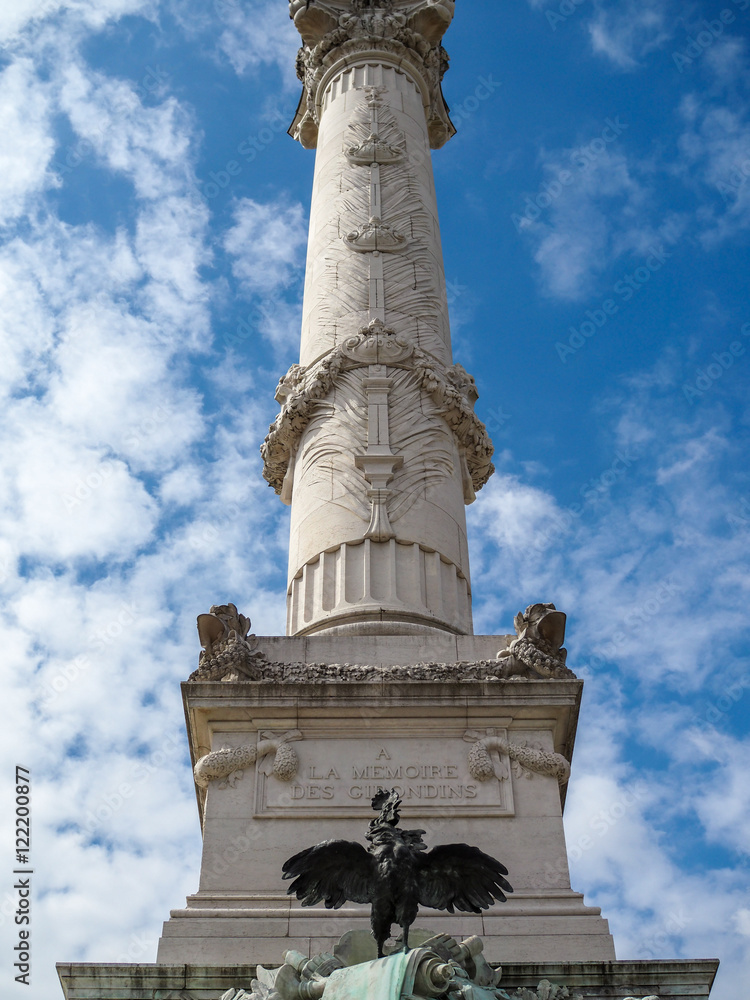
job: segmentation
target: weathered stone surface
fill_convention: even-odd
[[[520,680],[575,679],[575,674],[561,662],[556,669],[545,669],[535,662],[520,662],[510,674],[500,654],[487,659],[488,642],[502,644],[502,651],[513,647],[513,637],[465,637],[458,641],[433,630],[431,635],[407,642],[405,637],[362,634],[355,628],[348,639],[345,635],[332,636],[327,643],[319,634],[303,642],[290,638],[252,636],[251,671],[244,654],[235,660],[228,653],[220,664],[215,657],[209,663],[201,656],[199,668],[190,675],[189,682],[216,680],[225,682],[256,681],[267,683],[325,683],[354,682],[375,683],[401,681],[465,681],[472,680],[515,682]],[[421,655],[432,654],[434,659],[410,659]],[[333,654],[337,659],[333,661],[322,658]]]
[[[248,635],[251,624],[250,619],[238,613],[236,606],[230,603],[226,605],[212,606],[208,614],[200,614],[197,619],[197,626],[202,648],[199,658],[199,669],[201,677],[205,679],[221,679],[229,669],[234,675],[256,680],[260,675],[256,665],[257,637]]]
[[[455,0],[401,0],[397,6],[386,0],[376,8],[361,0],[317,0],[312,10],[308,0],[290,0],[290,14],[304,42],[297,59],[297,72],[304,88],[299,107],[290,131],[307,149],[318,145],[318,130],[325,107],[328,87],[339,62],[348,64],[371,57],[374,49],[382,61],[405,67],[424,98],[424,119],[433,148],[437,148],[455,133],[440,88],[440,83],[448,64],[448,56],[439,44],[453,17]]]
[[[218,780],[218,788],[230,786],[242,775],[245,768],[262,761],[270,754],[274,755],[271,766],[264,769],[263,774],[273,773],[280,781],[290,781],[296,776],[299,764],[298,757],[290,743],[303,737],[299,730],[290,730],[278,736],[270,731],[259,733],[260,739],[257,744],[249,744],[213,751],[199,759],[194,768],[194,776],[197,786],[207,787],[211,781]]]
[[[540,982],[546,980],[590,1000],[623,1000],[655,996],[663,1000],[697,1000],[708,997],[718,966],[718,960],[675,961],[505,962],[502,966],[502,988],[509,993],[522,989],[536,992]],[[79,963],[62,964],[57,967],[66,1000],[217,1000],[232,988],[245,988],[249,993],[258,973],[257,964],[204,965],[189,963],[162,965],[114,965]],[[281,957],[267,963],[276,967],[281,964]],[[297,943],[289,942],[287,948],[297,948]]]

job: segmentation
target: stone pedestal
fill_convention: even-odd
[[[520,987],[534,991],[542,979],[567,988],[571,994],[579,994],[586,1000],[624,1000],[629,997],[657,996],[671,1000],[701,1000],[708,997],[719,963],[715,960],[670,961],[520,963],[503,965],[501,987],[510,994]],[[57,967],[66,1000],[151,1000],[155,997],[171,1000],[216,1000],[231,987],[249,988],[256,973],[255,967],[250,965],[204,966],[199,964],[141,965],[61,964]]]
[[[423,636],[327,636],[258,638],[264,681],[186,682],[183,691],[193,763],[224,747],[238,748],[232,763],[198,792],[204,843],[199,889],[165,924],[158,952],[159,963],[272,963],[289,947],[309,954],[329,950],[345,930],[369,926],[369,907],[349,904],[337,911],[302,907],[286,895],[280,871],[286,858],[319,841],[340,838],[362,842],[373,813],[369,802],[379,787],[398,788],[403,800],[403,823],[425,829],[426,844],[469,842],[506,864],[515,894],[481,915],[421,911],[417,924],[455,935],[481,935],[490,962],[614,960],[614,947],[605,919],[570,888],[561,811],[583,682],[573,678],[556,680],[500,679],[496,654],[510,636],[455,636],[435,631]]]

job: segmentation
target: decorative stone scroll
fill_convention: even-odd
[[[409,70],[429,96],[427,123],[431,146],[438,149],[455,133],[441,90],[441,80],[448,67],[448,55],[439,43],[453,18],[455,0],[415,0],[396,11],[391,0],[290,0],[290,15],[302,38],[303,46],[298,52],[296,69],[303,86],[302,98],[290,132],[306,148],[316,147],[322,102],[321,84],[336,61],[375,51],[390,54],[394,62]]]
[[[229,785],[233,787],[238,779],[243,777],[244,770],[259,761],[258,767],[267,775],[273,774],[281,781],[291,781],[297,773],[299,762],[296,752],[289,743],[303,739],[300,730],[290,730],[278,736],[269,731],[260,732],[260,741],[255,745],[247,744],[232,748],[224,748],[209,753],[199,759],[194,768],[194,776],[196,784],[203,788],[208,787],[211,781],[221,779],[218,786],[221,790]],[[271,754],[275,754],[272,761],[267,760]]]
[[[485,781],[494,777],[501,781],[507,779],[508,775],[503,763],[492,759],[491,754],[495,752],[509,757],[515,763],[517,776],[531,777],[534,773],[555,777],[560,785],[566,784],[570,775],[570,763],[560,754],[545,750],[540,747],[530,747],[525,744],[515,744],[496,734],[492,728],[483,732],[467,729],[463,739],[472,744],[468,754],[469,770],[473,777],[480,781]]]
[[[308,368],[294,364],[279,383],[275,397],[282,407],[260,449],[264,464],[263,476],[282,499],[291,500],[291,490],[285,487],[285,481],[302,435],[313,415],[315,405],[329,394],[337,377],[344,368],[372,363],[364,352],[382,351],[377,362],[413,370],[421,389],[431,397],[455,435],[466,464],[467,478],[471,493],[466,502],[485,484],[494,470],[491,460],[493,447],[484,425],[474,413],[474,403],[477,397],[474,381],[459,364],[445,369],[435,358],[393,333],[377,319],[357,334],[332,350],[320,361]]]
[[[364,85],[363,90],[365,100],[356,108],[349,127],[351,137],[344,151],[349,162],[356,166],[369,167],[396,164],[404,159],[404,135],[397,127],[393,117],[384,106],[382,95],[386,88],[379,86]],[[373,209],[372,214],[380,214]]]
[[[554,604],[537,603],[528,607],[525,612],[517,614],[513,620],[517,636],[506,648],[497,653],[497,657],[501,664],[502,677],[525,676],[535,676],[547,678],[572,676],[572,672],[566,667],[566,650],[561,646],[564,641],[566,616],[563,612],[557,611]]]
[[[414,353],[414,346],[405,339],[397,336],[393,330],[387,327],[378,319],[374,319],[365,327],[361,328],[357,335],[345,341],[342,348],[342,352],[346,358],[360,365],[400,365]]]

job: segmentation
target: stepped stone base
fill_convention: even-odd
[[[628,997],[646,997],[654,995],[666,1000],[697,1000],[708,997],[718,968],[718,960],[698,960],[676,961],[648,961],[515,963],[503,965],[501,988],[511,994],[520,986],[534,991],[542,979],[563,986],[589,1000],[624,1000]],[[237,965],[145,964],[113,965],[84,963],[68,964],[60,963],[57,967],[66,1000],[154,1000],[217,1000],[231,987],[249,988],[255,973],[255,965]]]
[[[197,895],[189,898],[187,908],[171,911],[170,921],[165,922],[158,950],[158,961],[171,964],[206,955],[223,964],[255,962],[266,965],[278,964],[285,950],[293,949],[309,955],[332,951],[345,930],[369,930],[369,907],[349,905],[333,912],[321,908],[303,909],[280,898],[273,906],[248,906],[249,900],[230,900]],[[480,915],[421,910],[416,926],[428,925],[433,932],[464,938],[478,934],[484,941],[484,955],[489,962],[502,964],[512,956],[513,961],[564,961],[568,954],[582,954],[602,960],[614,960],[614,948],[608,925],[599,908],[584,906],[582,895],[569,890],[540,894],[516,892],[508,903]]]

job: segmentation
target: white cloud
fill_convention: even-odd
[[[278,16],[278,6],[271,0],[252,0],[251,4],[236,0],[214,0],[213,9],[223,25],[218,44],[220,50],[230,62],[236,72],[241,75],[257,71],[261,66],[276,65],[287,89],[295,89],[298,84],[294,74],[295,55],[300,43],[298,34],[290,21],[281,23]]]
[[[586,681],[565,820],[573,886],[608,917],[620,959],[723,957],[715,992],[717,1000],[730,1000],[750,970],[746,900],[750,886],[741,865],[736,870],[706,860],[695,874],[686,870],[683,854],[685,840],[716,845],[739,856],[747,853],[750,789],[746,773],[747,740],[725,731],[742,723],[748,695],[743,661],[736,655],[746,641],[750,575],[747,570],[750,535],[727,532],[727,514],[737,507],[742,475],[726,476],[727,461],[736,448],[720,406],[707,404],[686,418],[679,389],[684,360],[668,355],[624,383],[622,393],[600,404],[597,438],[631,457],[630,464],[599,498],[580,509],[562,507],[549,491],[527,486],[508,473],[493,478],[470,510],[476,629],[484,632],[510,631],[512,615],[533,601],[551,600],[568,613],[568,662]],[[733,663],[738,681],[730,686],[726,677]]]
[[[40,876],[36,915],[35,991],[59,993],[54,960],[153,961],[161,922],[198,884],[200,839],[177,684],[198,662],[194,614],[227,599],[253,615],[257,633],[283,634],[284,569],[288,514],[261,479],[257,447],[275,410],[252,336],[232,355],[211,349],[210,305],[232,282],[207,272],[210,215],[196,194],[193,170],[199,136],[192,110],[168,93],[171,81],[122,80],[87,65],[77,46],[99,27],[129,12],[155,18],[165,6],[131,0],[33,4],[18,0],[0,12],[0,31],[31,30],[5,52],[27,54],[3,72],[4,156],[0,201],[10,217],[30,209],[24,228],[8,229],[0,255],[3,421],[0,443],[6,469],[0,482],[0,588],[6,609],[3,674],[4,708],[13,724],[0,731],[2,753],[34,768],[37,850],[56,863]],[[621,446],[638,452],[628,471],[575,516],[551,493],[505,470],[470,509],[477,627],[506,631],[515,612],[533,600],[555,600],[570,616],[571,665],[590,664],[567,820],[574,844],[600,810],[612,816],[634,785],[633,744],[648,748],[645,732],[664,733],[668,711],[633,713],[628,692],[636,682],[664,696],[715,700],[716,664],[731,662],[747,615],[746,533],[728,531],[725,514],[737,508],[737,491],[719,480],[720,456],[739,466],[717,403],[686,421],[664,399],[680,395],[679,376],[666,365],[627,386],[628,401],[611,409],[602,476]],[[750,935],[745,878],[708,866],[700,878],[683,875],[669,843],[670,820],[683,808],[701,839],[739,851],[748,816],[748,790],[740,764],[747,744],[738,738],[699,740],[691,708],[674,712],[673,737],[641,770],[647,793],[574,863],[574,881],[605,906],[623,955],[703,954],[723,944],[729,976],[742,983],[750,973],[737,942]],[[582,294],[603,259],[639,252],[651,234],[648,169],[610,142],[566,207],[560,198],[529,235],[548,291],[566,299]],[[222,243],[258,330],[273,346],[286,348],[297,341],[305,229],[301,206],[272,194],[267,202],[241,200]],[[240,74],[277,66],[290,87],[297,37],[291,24],[278,42],[277,5],[227,5],[192,4],[209,25],[203,46],[222,51]],[[133,195],[114,221],[74,225],[56,220],[49,188],[80,178],[55,144],[54,115],[65,114],[87,167],[131,185]],[[597,44],[624,68],[659,38],[659,24],[640,21],[629,36],[611,12]],[[693,155],[707,176],[728,160],[716,140],[722,123],[706,103],[683,128],[696,136]],[[563,165],[566,149],[545,156],[545,180]],[[703,905],[683,927],[679,915],[699,897]],[[5,844],[11,842],[7,811],[0,820]],[[671,574],[680,586],[659,596]]]
[[[698,180],[709,187],[712,196],[700,209],[703,244],[710,248],[750,228],[750,107],[721,104],[702,95],[689,94],[681,101],[680,112],[685,126],[678,143],[683,159],[681,166],[688,184],[695,184]]]
[[[59,68],[60,83],[59,96],[60,110],[67,114],[76,133],[92,147],[95,154],[111,170],[124,173],[132,180],[137,196],[145,198],[163,197],[175,189],[183,188],[189,175],[191,132],[190,115],[173,97],[167,97],[154,106],[145,106],[141,97],[145,95],[144,80],[137,83],[109,78],[78,63],[67,63]],[[152,70],[146,70],[146,77],[154,79],[152,96],[165,87],[169,79],[164,72],[159,79]]]
[[[738,507],[742,487],[725,482],[726,459],[739,445],[730,439],[720,411],[707,406],[685,420],[679,368],[673,361],[671,378],[667,378],[659,361],[660,378],[626,381],[621,395],[608,400],[610,454],[602,461],[602,472],[582,483],[575,502],[563,508],[549,493],[523,484],[509,474],[495,476],[468,511],[477,559],[472,552],[476,626],[487,631],[507,631],[514,613],[533,601],[552,600],[575,617],[575,657],[597,669],[612,663],[648,684],[655,682],[695,690],[711,676],[709,663],[729,653],[745,634],[744,604],[750,599],[750,578],[746,566],[748,539],[728,532],[727,516]],[[482,603],[483,592],[494,595],[485,608]],[[600,417],[598,434],[605,428]]]
[[[621,70],[634,70],[646,55],[662,46],[672,37],[674,30],[674,17],[670,0],[625,0],[627,2],[609,5],[598,4],[594,15],[587,24],[590,39],[594,52],[605,57]]]
[[[224,235],[223,246],[232,259],[232,273],[238,281],[241,293],[254,304],[250,326],[279,350],[288,350],[298,343],[300,323],[302,277],[307,237],[307,226],[302,207],[299,203],[291,203],[282,196],[271,202],[260,203],[248,198],[241,199],[234,207],[234,224]]]
[[[37,937],[34,990],[59,992],[53,962],[63,960],[154,961],[161,921],[198,883],[200,834],[181,718],[178,683],[196,663],[195,614],[219,600],[249,601],[267,632],[283,632],[283,537],[277,530],[278,502],[260,478],[257,448],[269,421],[267,401],[240,403],[241,387],[228,385],[220,400],[222,431],[215,432],[216,412],[189,382],[188,357],[211,349],[210,305],[214,290],[206,280],[208,211],[197,195],[192,164],[198,136],[190,113],[171,96],[92,70],[75,51],[82,34],[72,15],[53,43],[61,57],[50,62],[50,86],[41,81],[30,59],[21,59],[3,72],[4,171],[0,183],[0,204],[8,217],[29,210],[25,225],[6,229],[0,256],[3,423],[0,435],[3,468],[0,483],[0,584],[7,616],[2,676],[6,709],[15,720],[0,736],[4,757],[33,768],[36,851],[56,861],[37,882],[34,931]],[[132,183],[133,196],[113,226],[61,223],[45,195],[52,183],[75,186],[79,161]],[[65,114],[75,133],[73,157],[54,147],[53,114]],[[28,52],[45,61],[52,45],[49,34]],[[105,21],[115,7],[83,11],[83,19]],[[1,834],[10,842],[7,812]],[[244,354],[252,367],[252,344]]]
[[[718,1000],[729,1000],[748,969],[748,956],[743,934],[743,904],[748,888],[745,878],[730,870],[705,864],[693,875],[677,867],[678,854],[666,829],[671,804],[685,798],[696,800],[706,791],[702,784],[693,789],[696,778],[693,760],[668,777],[658,770],[658,759],[640,762],[637,772],[623,763],[634,734],[627,728],[628,706],[613,705],[611,681],[588,677],[566,812],[566,837],[571,857],[571,880],[574,888],[587,887],[587,903],[602,906],[616,940],[618,959],[688,958],[722,956],[722,970],[715,992]],[[663,752],[671,746],[662,736],[657,743]],[[701,907],[695,907],[695,898],[701,898]]]
[[[0,42],[13,42],[18,40],[19,33],[26,29],[31,36],[37,28],[49,21],[59,21],[61,15],[65,16],[70,13],[70,25],[75,28],[81,23],[94,30],[101,29],[108,21],[117,19],[125,15],[139,13],[153,16],[156,8],[155,0],[14,0],[0,8]]]
[[[40,86],[29,59],[21,59],[7,67],[0,75],[0,133],[4,138],[0,148],[0,223],[6,223],[29,208],[29,199],[41,189],[54,184],[54,176],[48,171],[55,143],[49,133],[50,101],[47,87]]]
[[[597,277],[624,254],[643,254],[657,235],[650,221],[650,183],[642,167],[614,145],[627,135],[628,122],[617,117],[605,123],[600,135],[596,134],[573,147],[543,154],[544,179],[535,193],[526,196],[523,213],[514,217],[516,226],[532,248],[543,288],[548,295],[567,300],[579,300],[591,292]]]
[[[231,268],[246,295],[274,291],[288,287],[293,280],[298,279],[307,238],[307,233],[302,206],[298,203],[290,204],[284,199],[262,204],[245,197],[235,206],[233,227],[225,234],[224,243],[226,249],[235,259]]]

